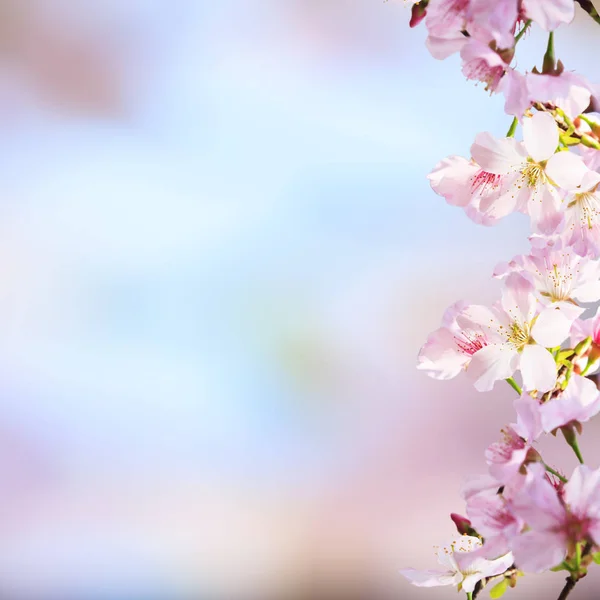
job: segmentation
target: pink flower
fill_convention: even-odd
[[[559,75],[549,75],[532,73],[526,74],[526,80],[529,97],[533,100],[544,103],[550,103],[562,109],[569,117],[574,118],[581,114],[589,106],[592,93],[592,86],[584,77],[572,72],[565,71]]]
[[[514,497],[511,504],[513,513],[527,524],[528,530],[512,540],[512,547],[517,567],[526,572],[541,572],[558,565],[565,559],[569,546],[581,542],[590,541],[594,543],[600,542],[600,470],[593,470],[583,465],[577,467],[569,481],[564,487],[564,494],[559,494],[548,478],[542,465],[534,464],[528,470],[524,486]]]
[[[510,273],[518,273],[532,283],[534,287],[539,300],[546,305],[554,305],[567,313],[571,320],[581,315],[584,310],[574,305],[574,301],[586,303],[600,300],[600,263],[576,254],[573,249],[557,240],[542,247],[533,247],[529,255],[521,255],[514,258],[508,263],[502,263],[495,268],[494,277],[503,277]]]
[[[509,67],[500,56],[497,52],[493,51],[488,45],[472,37],[467,43],[462,46],[461,53],[461,58],[463,62],[462,72],[467,79],[479,81],[485,83],[485,89],[494,92],[497,88],[506,71]]]
[[[570,187],[572,190],[579,187],[579,191],[572,191],[565,200],[563,236],[566,244],[571,245],[576,252],[583,256],[587,255],[597,259],[600,255],[600,175],[592,171],[588,171],[580,180],[579,185]]]
[[[443,59],[460,50],[467,40],[462,31],[466,29],[469,0],[431,0],[428,5],[425,23],[429,34],[426,44],[434,58]]]
[[[457,323],[461,328],[479,332],[486,338],[486,345],[474,352],[466,373],[474,382],[476,389],[483,391],[491,390],[495,382],[512,376],[516,370],[520,369],[524,387],[526,391],[538,390],[543,392],[553,389],[556,383],[557,373],[556,364],[553,357],[546,348],[560,345],[568,334],[571,324],[560,311],[550,308],[544,309],[541,313],[537,314],[537,303],[532,285],[519,275],[513,273],[507,277],[500,305],[490,310],[483,306],[471,305],[462,310],[456,317]]]
[[[547,234],[553,232],[561,221],[560,206],[561,200],[552,181],[567,189],[581,178],[581,169],[578,169],[579,162],[585,168],[580,158],[569,152],[555,153],[558,145],[558,129],[552,116],[546,113],[536,113],[533,117],[525,119],[523,124],[524,144],[515,145],[507,139],[498,140],[488,134],[484,137],[480,136],[471,148],[472,155],[483,170],[490,173],[507,177],[511,184],[507,185],[495,201],[502,205],[502,214],[517,209],[529,213],[535,230]]]
[[[555,398],[550,399],[539,407],[541,422],[544,431],[549,433],[560,427],[573,423],[584,423],[600,411],[600,394],[595,383],[591,380],[579,375],[573,374],[566,389]]]
[[[501,202],[500,197],[505,199],[510,197],[506,192],[508,188],[505,176],[490,173],[482,169],[477,163],[458,156],[451,156],[438,163],[428,177],[433,190],[438,194],[444,197],[449,204],[464,208],[467,215],[476,222],[485,225],[491,225],[514,210],[514,202]],[[478,139],[489,134],[479,134]]]
[[[527,18],[532,20],[546,31],[552,31],[558,28],[562,24],[568,24],[574,19],[575,13],[574,0],[523,0],[522,5],[524,11]]]
[[[474,353],[488,344],[488,339],[480,329],[462,328],[457,323],[456,318],[466,305],[462,302],[458,302],[447,309],[442,320],[442,327],[431,334],[419,354],[418,369],[423,370],[433,378],[443,380],[452,379],[465,369]]]
[[[455,585],[470,594],[480,580],[502,574],[513,564],[513,555],[509,553],[495,560],[488,560],[471,554],[482,546],[482,542],[476,537],[464,535],[455,539],[447,545],[436,551],[439,564],[443,566],[445,570],[435,570],[421,571],[409,568],[401,570],[401,574],[405,576],[412,584],[421,587],[429,587]]]
[[[486,451],[485,456],[489,469],[490,475],[503,484],[509,484],[523,469],[524,465],[530,462],[534,462],[539,459],[539,454],[534,449],[532,444],[543,432],[537,400],[533,399],[527,392],[520,397],[514,403],[518,418],[517,423],[506,427],[503,431],[504,437],[502,441],[491,444]]]
[[[505,554],[510,551],[511,540],[520,533],[524,525],[523,521],[513,513],[511,506],[511,497],[519,488],[511,489],[506,485],[501,495],[497,489],[484,491],[471,497],[467,500],[467,513],[474,529],[485,538],[485,543],[481,549],[474,551],[484,558],[492,559]]]

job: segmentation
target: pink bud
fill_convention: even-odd
[[[451,513],[450,517],[453,521],[456,527],[458,532],[462,535],[466,534],[471,535],[474,533],[471,523],[467,518],[455,513]]]
[[[427,7],[427,1],[423,1],[418,4],[414,4],[412,7],[412,13],[410,23],[410,27],[413,28],[420,24],[421,21],[426,17]]]

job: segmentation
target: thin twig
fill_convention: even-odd
[[[583,10],[589,14],[589,16],[593,18],[596,22],[600,24],[600,16],[596,10],[593,4],[590,0],[576,0],[580,5]]]
[[[576,585],[577,581],[570,576],[567,577],[565,585],[562,590],[557,600],[566,600],[570,593]]]

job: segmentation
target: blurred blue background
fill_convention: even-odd
[[[478,130],[503,135],[509,124],[501,101],[463,79],[457,56],[441,64],[424,47],[425,29],[408,29],[410,11],[401,2],[330,0],[196,0],[0,0],[0,104],[2,201],[0,211],[0,588],[7,598],[367,599],[451,597],[452,590],[415,590],[397,572],[403,566],[434,568],[433,546],[454,535],[448,513],[464,511],[458,490],[467,474],[485,471],[483,451],[512,417],[510,388],[478,395],[464,379],[435,383],[414,369],[417,351],[448,305],[461,298],[480,303],[494,301],[498,286],[488,278],[495,264],[527,248],[528,223],[516,214],[491,230],[475,225],[431,191],[425,175],[447,154],[466,154]],[[557,34],[557,51],[567,66],[600,82],[598,26],[579,13],[575,25]],[[517,64],[524,70],[540,63],[546,40],[536,30],[522,42]],[[560,574],[522,582],[514,598],[559,588]],[[582,450],[600,452],[591,424]]]

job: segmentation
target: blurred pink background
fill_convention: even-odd
[[[425,175],[446,154],[466,154],[476,131],[504,134],[509,124],[501,102],[463,79],[457,58],[437,63],[424,48],[424,29],[408,29],[409,11],[401,1],[227,0],[212,3],[191,0],[0,0],[0,104],[2,199],[0,206],[0,487],[0,589],[6,598],[200,598],[210,600],[365,600],[453,598],[455,591],[412,589],[397,572],[403,566],[434,568],[433,546],[454,535],[449,513],[465,511],[458,491],[467,475],[485,471],[483,451],[512,417],[510,387],[479,395],[463,378],[443,384],[415,370],[417,351],[448,305],[462,298],[481,303],[494,301],[498,287],[489,277],[495,264],[527,248],[528,223],[515,214],[493,229],[479,227],[431,192]],[[599,82],[600,29],[580,13],[573,27],[557,33],[557,52],[567,66]],[[558,597],[561,574],[524,578],[506,598]],[[536,31],[524,40],[518,64],[522,70],[541,62],[545,41]],[[599,424],[587,425],[581,448],[591,465],[600,466]],[[559,439],[550,441],[547,452],[566,470],[575,466]],[[600,579],[594,574],[578,586],[572,598],[594,597]]]

